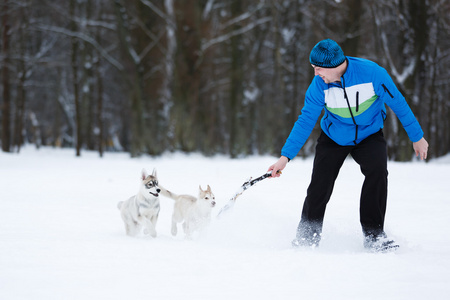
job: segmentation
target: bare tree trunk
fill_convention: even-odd
[[[18,30],[17,35],[19,40],[17,44],[18,44],[19,48],[18,54],[20,57],[17,67],[19,71],[19,76],[16,91],[16,99],[14,123],[13,146],[17,152],[20,152],[20,149],[23,143],[24,113],[25,115],[25,101],[26,97],[25,88],[25,83],[27,74],[26,67],[26,53],[25,37],[27,26],[28,25],[26,20],[27,16],[23,11],[23,7],[19,12],[23,24]]]
[[[358,56],[359,42],[361,34],[360,33],[361,23],[360,19],[363,14],[362,7],[362,0],[347,0],[343,2],[347,5],[348,14],[346,18],[344,18],[344,28],[347,37],[341,46],[345,54],[349,56]]]
[[[118,22],[118,28],[119,38],[128,61],[126,70],[123,74],[124,82],[130,85],[130,90],[129,94],[131,114],[129,117],[130,121],[130,132],[131,136],[130,147],[131,156],[139,156],[144,150],[145,141],[144,132],[144,111],[143,98],[144,94],[143,90],[144,78],[142,62],[138,56],[136,51],[132,42],[133,41],[130,26],[130,17],[127,13],[126,8],[123,1],[115,0],[115,5]]]
[[[80,99],[79,90],[79,80],[78,71],[79,73],[78,64],[78,42],[75,37],[71,37],[71,64],[73,79],[73,91],[75,107],[76,115],[75,119],[76,125],[76,156],[81,156],[82,138],[82,120]],[[76,0],[71,0],[70,4],[71,28],[72,32],[77,32],[77,25],[75,20],[75,16]]]
[[[16,151],[20,153],[20,149],[23,144],[23,135],[25,107],[26,95],[25,86],[26,74],[25,65],[23,60],[21,64],[22,71],[19,80],[17,88],[16,108],[15,115],[14,138],[14,146],[16,147]]]
[[[5,152],[10,152],[11,144],[11,105],[10,84],[9,77],[10,79],[9,68],[10,63],[9,54],[9,42],[10,34],[9,36],[10,26],[8,16],[8,6],[7,1],[2,8],[4,9],[3,16],[3,33],[2,37],[3,47],[2,51],[4,57],[2,70],[3,96],[2,119],[2,150]]]
[[[174,4],[176,19],[177,52],[176,59],[177,70],[175,77],[175,90],[174,94],[176,105],[173,116],[175,125],[175,137],[181,150],[190,152],[195,150],[199,143],[199,139],[201,135],[199,131],[202,120],[200,119],[202,108],[200,105],[199,93],[200,87],[200,70],[199,72],[201,40],[198,24],[199,9],[197,1],[191,0],[185,1],[176,1]]]
[[[96,68],[95,73],[96,73],[97,91],[97,98],[96,123],[98,128],[97,141],[98,145],[98,149],[100,157],[103,157],[104,149],[104,131],[103,108],[103,82],[100,70],[100,58],[98,58],[98,61],[95,67]]]
[[[244,61],[242,47],[242,35],[238,35],[231,37],[230,54],[231,63],[230,74],[230,93],[229,97],[230,109],[230,115],[229,119],[231,123],[230,126],[230,150],[229,150],[231,157],[236,157],[240,154],[244,154],[246,141],[245,133],[244,120],[245,116],[242,105],[243,87],[244,76],[243,75],[243,69]],[[232,1],[231,6],[231,15],[235,17],[240,15],[243,10],[241,1]],[[232,32],[240,29],[241,25],[237,23],[231,27]]]

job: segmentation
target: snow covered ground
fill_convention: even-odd
[[[214,217],[246,179],[264,174],[269,165],[275,162],[275,157],[254,157],[232,160],[222,156],[207,158],[198,155],[168,154],[158,158],[146,157],[134,159],[123,153],[108,153],[101,160],[96,153],[84,152],[80,158],[75,157],[73,150],[35,149],[27,146],[20,154],[0,154],[0,299],[281,299],[443,299],[449,296],[450,268],[450,156],[430,162],[389,163],[389,195],[386,228],[388,235],[400,243],[402,247],[396,253],[376,254],[364,252],[358,213],[359,193],[363,179],[356,164],[350,159],[344,164],[326,214],[321,248],[296,250],[289,247],[295,232],[311,171],[312,159],[294,159],[280,178],[263,180],[239,197],[233,210],[222,219],[213,219],[207,232],[189,242],[181,235],[172,238],[169,230],[173,200],[161,198],[161,214],[157,225],[158,237],[127,237],[116,204],[137,192],[141,168],[157,169],[160,183],[175,192],[197,195],[198,185],[211,186],[218,203],[214,211]]]

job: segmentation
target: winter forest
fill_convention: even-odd
[[[1,146],[3,152],[18,152],[25,145],[73,148],[77,157],[85,150],[97,150],[100,156],[106,151],[126,151],[133,157],[143,154],[158,155],[168,151],[198,152],[206,155],[223,154],[235,157],[257,154],[278,154],[302,108],[306,90],[314,75],[309,62],[310,49],[321,39],[332,38],[340,44],[346,55],[367,58],[385,67],[405,97],[423,128],[430,146],[429,159],[450,153],[450,1],[444,0],[69,0],[0,0],[0,92]],[[396,116],[389,109],[384,131],[391,160],[408,161],[414,157],[412,145]],[[311,155],[319,130],[318,125],[299,154],[305,157]]]

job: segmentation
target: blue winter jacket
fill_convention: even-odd
[[[321,130],[339,145],[346,146],[356,145],[369,136],[377,132],[381,129],[386,118],[385,103],[392,109],[399,119],[412,142],[418,142],[423,136],[423,131],[403,96],[399,91],[385,69],[373,62],[365,59],[351,57],[347,57],[348,65],[346,70],[341,78],[341,82],[326,84],[319,76],[315,76],[306,93],[304,106],[285,144],[282,149],[281,154],[291,159],[295,157],[310,135],[315,124],[322,111],[326,110],[321,122]]]

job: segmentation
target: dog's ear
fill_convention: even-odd
[[[148,175],[146,170],[145,169],[144,167],[141,172],[141,179],[144,180],[146,179]]]
[[[152,176],[157,177],[157,173],[156,168],[154,168],[152,174]]]
[[[199,191],[204,192],[202,189],[201,185],[199,185]]]
[[[210,192],[211,194],[211,189],[209,185],[207,185],[207,192]]]

